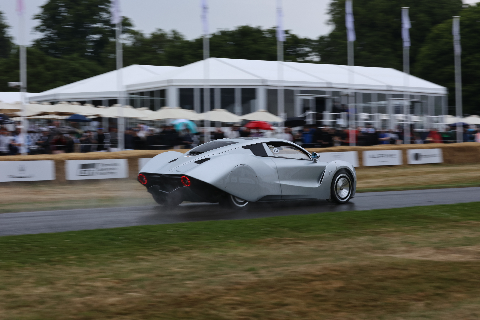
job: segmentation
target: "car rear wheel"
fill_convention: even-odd
[[[342,169],[337,171],[332,181],[331,190],[331,199],[335,202],[340,204],[347,203],[351,199],[353,191],[353,179],[346,169]]]
[[[165,207],[175,207],[181,204],[182,200],[177,197],[169,197],[158,195],[152,194],[153,198],[157,203],[158,204]]]
[[[223,207],[229,208],[243,210],[241,209],[246,209],[250,206],[250,202],[237,197],[232,195],[228,194],[220,201],[220,205]]]

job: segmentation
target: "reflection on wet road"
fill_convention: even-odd
[[[118,208],[83,209],[31,212],[0,214],[0,235],[15,235],[109,228],[144,225],[163,224],[202,221],[243,219],[330,212],[392,208],[473,202],[480,201],[480,188],[462,188],[384,192],[360,193],[348,204],[338,205],[327,202],[282,202],[263,204],[255,204],[251,209],[243,211],[227,210],[215,204],[200,204],[190,203],[181,205],[177,208],[168,210],[159,206],[124,207]]]

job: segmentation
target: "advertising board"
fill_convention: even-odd
[[[318,153],[319,157],[320,156],[319,160],[322,162],[328,162],[332,161],[339,160],[345,161],[351,163],[354,167],[358,167],[359,165],[358,156],[358,152],[356,151],[350,151],[346,152],[328,152]]]
[[[443,163],[443,158],[442,149],[411,149],[407,150],[408,164],[426,164]]]
[[[39,161],[0,161],[0,182],[28,181],[38,181],[55,180],[55,168],[53,160],[43,160]]]
[[[128,164],[126,159],[104,159],[102,160],[66,160],[65,169],[67,180],[80,180],[101,179],[128,178]]]
[[[381,166],[398,165],[402,165],[403,161],[402,160],[402,154],[401,150],[375,150],[371,151],[363,151],[363,162],[364,166]]]

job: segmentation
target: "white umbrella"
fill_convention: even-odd
[[[464,118],[463,121],[464,122],[471,125],[480,125],[480,117],[476,115],[471,115],[471,116]]]
[[[105,108],[104,107],[102,115],[103,117],[114,118],[119,118],[121,113],[124,118],[142,118],[143,114],[139,111],[130,106],[126,106],[122,107],[120,105],[116,104],[111,107]]]
[[[199,120],[205,120],[221,122],[232,123],[240,122],[242,119],[238,116],[224,109],[214,109],[210,111],[205,113],[200,114],[201,119]]]
[[[446,115],[445,118],[445,123],[447,124],[451,124],[461,122],[463,122],[463,119],[460,119],[456,117],[450,115]]]
[[[154,120],[177,119],[199,120],[199,115],[193,111],[184,109],[177,107],[171,108],[173,107],[162,107],[149,116],[148,120]]]
[[[275,115],[266,111],[267,110],[260,110],[258,111],[241,116],[240,115],[240,119],[244,120],[255,121],[276,122],[282,122],[283,120],[282,118]]]
[[[16,103],[12,104],[8,103],[0,102],[0,113],[8,115],[13,115],[17,112],[19,112],[22,110],[22,106],[20,103]]]

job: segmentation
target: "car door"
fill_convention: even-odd
[[[312,161],[309,154],[305,151],[297,146],[286,142],[276,141],[266,143],[271,156],[276,165],[282,194],[282,199],[316,198],[321,175],[325,168],[325,164]]]

